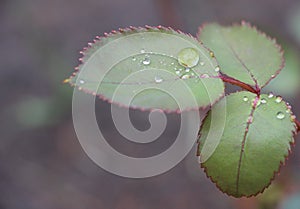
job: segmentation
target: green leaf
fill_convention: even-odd
[[[263,90],[264,92],[268,92],[273,91],[280,95],[284,95],[287,98],[291,98],[291,99],[295,98],[300,89],[300,81],[299,83],[300,75],[300,63],[299,56],[300,58],[300,53],[291,46],[285,46],[287,47],[282,47],[284,48],[285,66],[282,70],[280,74],[266,86]]]
[[[217,24],[209,24],[200,29],[198,36],[199,40],[203,41],[204,44],[213,51],[220,65],[221,72],[240,81],[260,89],[265,86],[268,82],[278,74],[282,68],[284,63],[281,48],[276,43],[276,41],[271,39],[261,32],[260,32],[255,28],[251,27],[249,23],[242,22],[242,24],[229,27],[224,27]]]
[[[150,109],[157,108],[168,111],[175,111],[200,108],[205,107],[214,103],[224,94],[224,85],[219,76],[218,66],[214,57],[211,57],[209,51],[193,37],[173,30],[161,27],[155,28],[132,28],[113,32],[97,40],[86,49],[83,53],[82,62],[73,76],[66,81],[76,86],[81,90],[96,95],[105,100],[123,106],[144,109]]]
[[[252,196],[261,192],[270,184],[281,164],[283,164],[290,151],[290,144],[294,142],[293,134],[295,133],[295,126],[290,108],[286,103],[282,101],[282,98],[264,94],[259,98],[254,94],[247,92],[238,92],[225,97],[216,104],[212,108],[205,120],[201,129],[198,150],[200,154],[201,165],[204,169],[208,177],[224,192],[235,197]],[[211,115],[226,111],[226,119],[224,124],[212,119]],[[214,145],[216,141],[213,134],[217,130],[224,130],[218,142],[217,146]],[[212,152],[207,152],[206,149],[212,146],[217,148]]]

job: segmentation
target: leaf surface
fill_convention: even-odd
[[[270,184],[281,164],[283,164],[290,151],[290,144],[294,142],[295,125],[292,121],[293,117],[291,111],[282,98],[264,94],[259,98],[254,94],[247,92],[238,92],[225,97],[216,104],[212,108],[205,120],[201,129],[198,150],[200,154],[200,159],[206,159],[201,164],[209,178],[224,192],[235,197],[252,196],[261,192]],[[208,156],[201,156],[207,154],[204,149],[214,143],[213,134],[209,137],[209,132],[213,132],[222,129],[223,133],[215,150]],[[220,123],[211,119],[212,112],[223,112],[226,111],[226,120],[222,127]]]
[[[264,34],[248,24],[249,23],[242,22],[242,24],[229,27],[225,27],[218,24],[208,24],[199,29],[198,39],[202,41],[209,48],[213,51],[221,68],[221,72],[240,81],[260,89],[265,86],[268,82],[278,74],[283,67],[284,62],[281,48],[276,43],[276,41],[271,39]]]
[[[155,28],[148,27],[146,28],[132,28],[113,32],[97,40],[84,51],[81,59],[82,63],[68,81],[73,85],[77,86],[81,90],[99,96],[103,99],[123,106],[144,109],[153,109],[157,108],[168,111],[174,111],[203,108],[216,102],[224,93],[224,85],[222,81],[219,77],[218,67],[215,58],[210,56],[209,51],[193,37],[173,30],[161,27]]]

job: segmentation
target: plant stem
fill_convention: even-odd
[[[240,81],[225,75],[221,75],[220,78],[225,82],[238,86],[242,88],[258,95],[260,94],[260,89],[255,89],[251,86],[248,84],[244,83]]]

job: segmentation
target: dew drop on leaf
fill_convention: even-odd
[[[262,98],[260,102],[263,104],[266,104],[267,102],[267,100],[263,98],[263,100]]]
[[[196,49],[192,48],[184,48],[179,52],[177,56],[179,64],[186,67],[193,67],[197,65],[199,61],[200,57],[199,58],[199,53]]]
[[[282,97],[278,96],[275,101],[276,103],[280,103],[282,101]]]
[[[181,75],[181,79],[186,80],[184,79],[189,79],[191,77],[187,74],[186,74],[182,76]]]
[[[151,62],[149,57],[145,57],[145,59],[141,62],[145,65],[149,65]]]
[[[244,96],[243,99],[243,101],[247,102],[249,100],[247,96]]]
[[[186,68],[185,72],[190,72],[190,68]]]
[[[145,49],[141,49],[140,53],[145,53]]]
[[[215,72],[219,72],[220,71],[220,67],[218,65],[215,69]]]
[[[133,56],[132,61],[136,61],[136,57],[134,57]]]
[[[80,85],[81,84],[84,84],[85,82],[85,81],[81,79],[82,80],[79,80]]]
[[[273,98],[274,96],[274,94],[273,93],[269,93],[268,98]]]
[[[278,112],[276,116],[278,119],[284,119],[285,117],[284,113],[280,112]]]
[[[157,76],[156,75],[154,79],[156,83],[161,83],[163,80],[161,77]]]
[[[200,65],[203,66],[206,64],[204,62],[200,62]]]

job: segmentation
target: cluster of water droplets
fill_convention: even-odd
[[[286,114],[291,115],[291,121],[294,121],[295,117],[296,116],[292,115],[291,107],[287,102],[287,111],[286,109],[285,113],[281,111],[276,112],[276,114],[275,115],[277,119],[281,120],[285,118],[286,116]],[[260,98],[260,99],[256,101],[256,107],[266,104],[271,101],[269,100],[272,99],[275,97],[273,93],[269,93],[271,94],[268,94],[267,98]],[[284,101],[283,100],[281,96],[277,96],[272,102],[274,102],[278,104],[279,104]],[[246,96],[245,96],[241,99],[245,102],[248,102],[249,100],[250,99]],[[254,103],[255,99],[252,100],[252,105],[254,105]]]
[[[146,53],[146,50],[145,49],[141,49],[140,52],[140,53],[145,54],[143,59],[140,61],[142,62],[140,62],[142,66],[149,66],[151,63],[151,59],[150,54],[152,53]],[[165,80],[160,76],[158,75],[154,77],[154,82],[158,84],[163,82]],[[132,60],[135,61],[137,60],[134,56]],[[160,61],[160,64],[164,64],[164,61]]]
[[[282,111],[278,111],[276,114],[276,118],[281,120],[285,118],[286,117],[284,113]],[[281,96],[277,96],[275,99],[275,102],[278,103],[278,104],[282,102],[283,100]],[[274,96],[271,92],[268,96],[268,98],[273,98]],[[290,112],[290,110],[288,107],[287,114],[288,112],[289,110]]]
[[[173,68],[175,73],[180,79],[184,80],[192,78],[196,78],[195,82],[199,82],[199,78],[210,78],[210,76],[206,73],[199,75],[192,70],[192,68],[199,64],[201,66],[205,66],[206,63],[204,61],[200,60],[200,55],[198,50],[194,48],[190,48],[185,48],[181,50],[180,51],[177,55],[177,62],[178,63],[174,62],[169,63],[164,60],[159,60],[159,64],[167,67],[171,67]],[[134,62],[139,61],[138,63],[143,66],[148,66],[152,64],[151,57],[150,58],[151,53],[146,52],[146,50],[141,48],[140,53],[144,55],[145,56],[141,59],[137,59],[137,57],[132,57],[132,61]],[[164,79],[158,75],[154,77],[154,82],[157,83],[161,83],[165,80]],[[221,67],[217,66],[214,68],[215,72],[219,72]],[[211,52],[210,55],[211,57],[215,57],[214,56]]]

